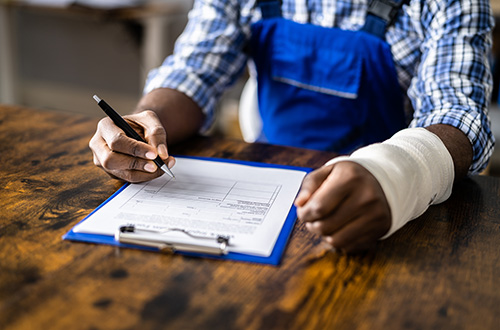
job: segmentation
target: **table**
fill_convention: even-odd
[[[87,144],[95,129],[97,119],[13,106],[0,106],[0,329],[365,329],[497,329],[500,324],[500,178],[475,175],[458,183],[450,199],[441,205],[431,207],[420,219],[413,221],[387,240],[381,241],[376,250],[361,255],[349,256],[334,253],[324,248],[319,237],[308,232],[302,223],[297,223],[279,267],[238,262],[193,258],[99,245],[63,241],[60,237],[122,185],[94,166]],[[173,148],[175,154],[207,156],[311,167],[318,167],[334,155],[330,153],[221,139],[197,137]]]

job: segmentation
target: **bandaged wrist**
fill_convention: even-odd
[[[391,212],[392,222],[390,230],[382,238],[388,237],[408,222],[416,218],[426,211],[429,205],[437,204],[446,201],[451,194],[454,178],[454,166],[452,158],[444,144],[438,136],[423,128],[409,128],[396,133],[393,137],[381,143],[370,145],[355,151],[352,155],[334,158],[325,164],[325,166],[343,161],[351,161],[359,164],[369,171],[378,181],[386,196]]]

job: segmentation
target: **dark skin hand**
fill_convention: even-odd
[[[174,90],[164,88],[155,90],[141,99],[134,113],[123,117],[144,139],[147,143],[139,142],[126,136],[124,132],[115,125],[110,118],[103,118],[98,124],[97,131],[89,142],[89,146],[93,153],[94,164],[107,172],[111,177],[133,183],[148,181],[163,175],[163,171],[158,168],[152,160],[159,155],[170,169],[175,165],[175,159],[168,154],[168,144],[174,144],[196,133],[204,120],[204,116],[200,108],[189,98],[183,94]]]
[[[391,212],[383,191],[375,177],[363,167],[353,162],[344,161],[333,165],[321,167],[306,176],[295,202],[299,219],[305,223],[308,230],[322,236],[326,242],[339,251],[350,253],[367,250],[374,247],[379,239],[388,231],[391,225]],[[170,168],[176,160],[168,154],[168,145],[181,141],[198,132],[204,120],[204,116],[200,108],[190,99],[182,93],[165,88],[155,90],[142,98],[134,114],[124,117],[145,139],[148,143],[138,142],[129,138],[106,117],[100,121],[96,132],[89,143],[94,155],[94,163],[113,177],[130,182],[141,182],[153,179],[163,174],[152,161],[158,154]],[[466,175],[472,159],[472,147],[467,137],[456,128],[446,125],[433,125],[426,128],[441,138],[453,158],[455,170],[455,179],[459,179]]]
[[[382,188],[373,175],[360,165],[347,161],[343,161],[336,164],[320,168],[311,173],[305,178],[300,192],[295,201],[297,208],[298,218],[306,223],[306,227],[312,232],[322,236],[326,242],[338,251],[353,253],[370,249],[374,247],[379,239],[391,228],[391,212]],[[468,139],[462,132],[455,128],[447,125],[433,125],[426,128],[441,138],[451,155],[454,163],[456,180],[465,176],[472,161],[472,148]]]

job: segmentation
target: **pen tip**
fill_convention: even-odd
[[[102,100],[96,95],[94,95],[93,97],[96,102],[98,103]]]
[[[161,166],[161,169],[166,173],[173,179],[175,179],[175,176],[174,175],[169,168],[165,165]]]

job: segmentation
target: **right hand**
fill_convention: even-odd
[[[170,169],[175,163],[174,157],[169,156],[166,143],[167,137],[166,132],[158,117],[154,111],[147,110],[139,113],[123,117],[138,134],[142,136],[147,143],[140,142],[130,138],[107,117],[102,119],[98,124],[96,132],[89,142],[89,146],[93,153],[93,158],[94,164],[107,172],[111,177],[134,183],[147,181],[160,176],[165,173],[152,161],[159,155]]]

